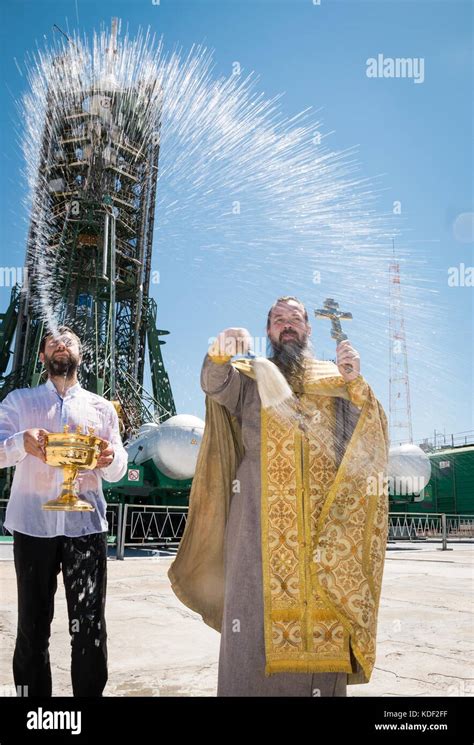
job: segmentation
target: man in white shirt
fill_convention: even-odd
[[[85,390],[78,381],[77,371],[82,359],[80,338],[69,327],[61,326],[53,333],[47,332],[41,342],[39,356],[48,373],[48,382],[35,388],[18,389],[9,393],[0,405],[0,467],[16,466],[4,526],[14,536],[14,557],[18,590],[18,627],[13,663],[14,680],[18,691],[27,696],[51,696],[52,686],[48,648],[58,574],[62,570],[68,608],[71,639],[71,675],[74,696],[101,696],[107,680],[107,640],[105,618],[107,535],[106,504],[100,481],[117,482],[124,476],[127,468],[127,454],[121,442],[118,417],[113,405],[102,397]],[[95,509],[89,512],[43,511],[42,504],[59,494],[63,477],[61,469],[49,466],[45,459],[44,436],[47,432],[61,432],[67,423],[73,431],[79,424],[84,433],[91,425],[98,436],[104,439],[96,469],[78,474],[79,497],[90,502]]]

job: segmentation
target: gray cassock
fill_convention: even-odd
[[[235,477],[240,483],[240,490],[232,494],[224,544],[225,592],[218,674],[217,696],[346,696],[347,673],[277,673],[265,676],[264,616],[261,547],[261,484],[260,467],[261,447],[260,426],[261,404],[256,381],[238,371],[229,363],[219,365],[211,361],[206,353],[201,372],[201,387],[206,394],[227,408],[240,424],[245,453]],[[341,398],[336,398],[336,440],[341,446],[338,452],[343,452],[355,426],[359,412],[355,406]]]

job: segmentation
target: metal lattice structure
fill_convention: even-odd
[[[60,85],[67,75],[68,55],[55,58],[55,91],[48,94],[28,240],[26,263],[28,281],[20,292],[13,293],[10,310],[0,318],[4,332],[3,347],[12,339],[12,317],[16,319],[11,372],[2,380],[1,396],[17,386],[33,386],[41,382],[42,371],[38,358],[39,343],[46,324],[38,299],[42,298],[55,322],[72,326],[82,339],[85,351],[79,377],[84,387],[120,404],[126,434],[133,434],[144,421],[163,420],[176,413],[171,388],[162,360],[160,336],[169,332],[156,329],[156,302],[149,297],[156,188],[158,172],[160,114],[158,81],[148,81],[145,89],[123,88],[115,82],[114,73],[117,33],[117,23],[113,22],[107,52],[107,75],[85,86]],[[152,395],[144,391],[145,356],[148,345],[153,389]],[[46,300],[44,266],[48,263],[47,295]]]

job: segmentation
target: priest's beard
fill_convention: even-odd
[[[71,380],[74,376],[79,366],[79,357],[77,357],[70,352],[66,352],[63,356],[58,356],[56,352],[49,356],[45,355],[44,365],[48,373],[49,377],[63,377],[67,380]]]
[[[292,382],[301,381],[304,373],[304,361],[310,356],[310,352],[308,342],[308,335],[306,334],[300,339],[295,335],[293,339],[277,342],[269,339],[272,351],[272,360],[280,370],[290,385]]]

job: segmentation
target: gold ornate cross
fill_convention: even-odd
[[[331,320],[331,337],[335,339],[338,343],[348,338],[346,334],[342,330],[340,320],[352,320],[352,313],[339,311],[339,305],[333,298],[327,298],[324,302],[324,307],[314,311],[316,318],[326,318]]]

